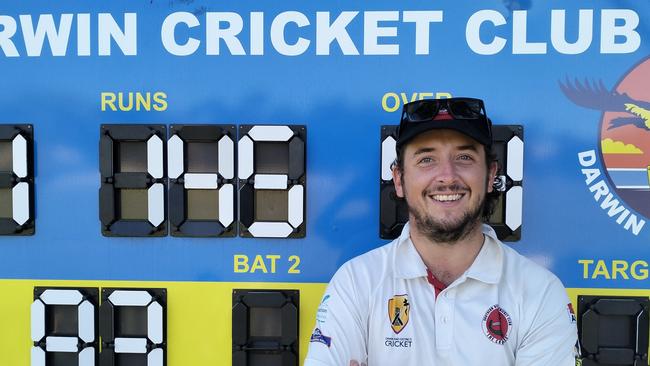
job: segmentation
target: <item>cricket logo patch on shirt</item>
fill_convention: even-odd
[[[408,324],[410,311],[410,302],[408,301],[408,297],[407,293],[402,295],[396,295],[389,299],[388,304],[388,315],[391,327],[395,334],[399,334],[406,326]]]
[[[489,340],[497,344],[504,344],[508,339],[508,335],[512,326],[512,320],[508,313],[497,304],[495,304],[487,310],[482,320],[482,327],[485,334]]]

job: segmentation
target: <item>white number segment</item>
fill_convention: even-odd
[[[507,170],[507,175],[514,181],[519,181],[523,180],[523,175],[524,143],[518,136],[514,136],[507,144],[507,155],[508,159]]]
[[[147,366],[162,366],[163,364],[163,350],[159,348],[153,350],[149,353],[148,358]]]
[[[163,321],[162,323],[163,311],[162,306],[156,302],[152,302],[147,309],[148,331],[148,337],[153,343],[158,344],[163,342]]]
[[[29,220],[29,207],[30,203],[29,198],[29,184],[25,182],[19,182],[12,190],[12,207],[13,219],[17,224],[22,225]]]
[[[248,179],[254,172],[254,142],[287,142],[294,136],[294,132],[287,126],[253,126],[246,136],[242,137],[238,142],[239,154],[238,168],[240,179]],[[303,223],[304,201],[304,185],[294,185],[288,191],[288,222],[255,222],[247,229],[253,237],[286,238],[299,226]],[[288,186],[288,176],[284,174],[254,174],[254,189],[286,190]]]
[[[293,229],[288,223],[276,222],[254,222],[247,230],[255,237],[283,238],[288,236],[292,233]]]
[[[392,180],[392,175],[391,164],[395,161],[396,157],[396,140],[392,136],[388,136],[382,143],[381,160],[381,180],[388,181]]]
[[[134,306],[147,307],[147,338],[134,338],[116,337],[114,340],[115,344],[114,353],[124,353],[147,354],[147,339],[156,344],[160,344],[164,342],[163,327],[163,307],[156,301],[152,297],[149,292],[145,291],[121,290],[115,290],[107,299],[115,306]],[[163,349],[157,348],[151,351],[147,356],[148,366],[163,366]]]
[[[80,339],[87,343],[93,342],[95,340],[94,333],[94,316],[95,308],[90,302],[86,300],[79,305],[78,314],[79,323],[78,330]]]
[[[152,225],[156,227],[160,225],[164,220],[164,187],[162,183],[154,183],[148,190],[148,220]]]
[[[254,180],[254,189],[287,189],[287,185],[288,175],[261,174],[256,174]]]
[[[13,139],[12,144],[13,166],[13,171],[16,176],[20,178],[25,178],[27,175],[27,140],[21,135],[19,134]]]
[[[82,301],[83,297],[79,291],[75,290],[69,290],[47,289],[40,295],[40,299],[47,305],[78,305]]]
[[[152,298],[150,294],[146,291],[135,291],[115,290],[108,298],[111,303],[116,306],[145,306],[151,302]]]
[[[218,189],[218,174],[204,174],[190,173],[186,173],[184,177],[184,189]]]
[[[287,126],[254,126],[247,134],[255,141],[281,142],[285,142],[289,140],[295,133]]]
[[[183,172],[184,168],[184,144],[182,139],[177,135],[173,135],[168,141],[168,175],[170,179],[175,179],[179,177]]]
[[[94,347],[90,347],[83,349],[79,354],[79,366],[94,366],[95,364],[95,351]]]
[[[301,185],[295,185],[289,190],[288,197],[288,221],[293,227],[297,227],[302,224],[303,220],[303,207],[304,187]]]
[[[41,301],[37,299],[32,303],[31,308],[31,331],[32,341],[37,342],[43,338],[45,334],[45,305]]]
[[[523,191],[521,186],[513,186],[506,194],[506,201],[505,222],[508,227],[513,231],[520,227],[522,223],[522,206]]]
[[[31,337],[34,342],[38,342],[45,338],[45,350],[39,347],[33,347],[31,353],[31,366],[45,366],[46,358],[46,352],[56,352],[79,353],[79,366],[95,366],[95,347],[85,347],[80,353],[78,347],[79,339],[85,343],[90,343],[95,341],[95,306],[87,300],[84,300],[81,292],[77,290],[59,289],[47,289],[31,304]],[[66,337],[52,336],[45,335],[46,305],[71,306],[77,306],[78,337],[70,336]]]
[[[45,364],[46,356],[45,351],[39,347],[32,347],[31,352],[31,366],[46,366]]]
[[[158,179],[163,177],[163,142],[158,136],[154,135],[149,138],[147,142],[147,157],[148,173],[154,178]]]
[[[238,164],[238,173],[240,179],[246,179],[250,177],[253,173],[254,165],[254,149],[253,142],[248,136],[244,136],[238,143],[238,151],[239,155]]]
[[[115,338],[114,341],[115,347],[114,349],[115,353],[134,353],[143,354],[147,353],[147,340],[144,338]]]
[[[234,143],[232,139],[228,136],[223,136],[218,143],[218,169],[219,173],[226,179],[234,179]]]
[[[234,194],[234,188],[233,184],[224,184],[219,190],[219,220],[223,227],[227,227],[233,222],[234,218],[234,204],[233,200]]]
[[[46,339],[46,352],[77,352],[77,347],[78,337],[63,337],[48,336]]]

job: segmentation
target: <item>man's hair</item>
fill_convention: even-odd
[[[495,210],[500,194],[500,192],[494,186],[492,192],[487,193],[485,199],[485,204],[481,216],[483,221],[487,223]],[[391,164],[391,168],[397,168],[401,178],[403,181],[404,163],[403,155],[406,145],[396,150],[396,160]],[[483,146],[485,154],[485,161],[488,174],[489,174],[491,164],[498,161],[497,160],[496,154],[492,153],[491,149],[484,145]],[[488,184],[493,185],[493,182],[488,182]]]

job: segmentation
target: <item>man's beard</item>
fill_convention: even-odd
[[[452,244],[467,237],[477,226],[481,224],[481,218],[486,202],[486,195],[484,195],[476,206],[465,212],[461,218],[450,222],[445,222],[441,220],[437,220],[425,212],[421,212],[416,208],[408,204],[408,198],[407,201],[408,209],[415,222],[417,231],[432,241],[440,243],[447,243]],[[423,198],[427,200],[428,192],[423,192]],[[453,192],[458,189],[452,189]]]

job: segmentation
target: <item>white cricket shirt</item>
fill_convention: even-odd
[[[564,287],[555,275],[499,242],[492,228],[484,226],[485,242],[474,262],[466,272],[436,296],[434,288],[427,278],[427,268],[411,242],[407,223],[399,238],[388,244],[351,260],[343,265],[332,278],[318,310],[316,324],[304,366],[349,366],[351,360],[363,362],[369,366],[450,365],[471,365],[564,366],[575,365],[574,347],[577,341],[575,317]]]

